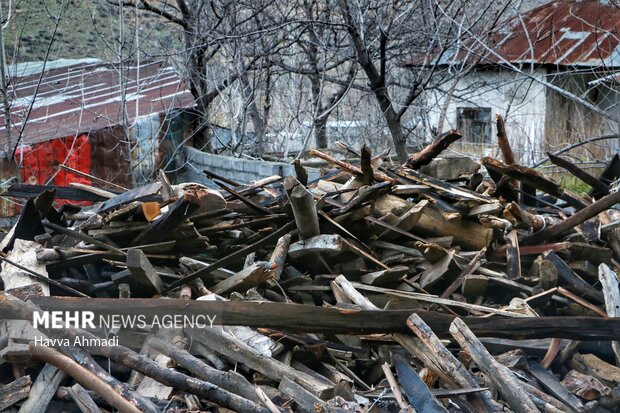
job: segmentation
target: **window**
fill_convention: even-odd
[[[457,108],[457,127],[463,134],[463,141],[474,143],[491,143],[492,126],[491,119],[491,108]]]

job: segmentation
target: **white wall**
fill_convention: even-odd
[[[482,156],[498,156],[499,150],[497,146],[495,114],[501,114],[505,118],[507,132],[513,151],[521,164],[528,165],[544,156],[543,150],[546,102],[545,87],[528,77],[508,71],[501,72],[496,69],[473,72],[460,80],[448,107],[443,131],[457,128],[457,107],[477,107],[492,108],[492,145],[458,143],[454,150]],[[431,92],[428,97],[429,110],[428,115],[429,126],[433,127],[437,125],[451,82],[447,82],[439,90]],[[546,74],[546,69],[537,69],[533,72],[534,76],[541,78]]]

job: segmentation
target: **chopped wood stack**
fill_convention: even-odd
[[[2,195],[26,198],[19,220],[1,242],[0,343],[0,411],[165,412],[205,411],[274,412],[614,412],[620,409],[620,299],[617,273],[620,269],[620,193],[613,189],[614,176],[591,177],[571,164],[567,169],[593,186],[592,196],[573,194],[529,168],[489,158],[481,160],[485,170],[444,181],[420,172],[423,165],[451,160],[433,158],[461,135],[452,130],[402,166],[385,165],[364,147],[357,164],[316,151],[310,152],[337,167],[310,183],[301,163],[296,163],[297,177],[271,177],[246,186],[208,172],[220,191],[192,183],[171,185],[162,173],[158,182],[121,193],[84,186],[67,188],[15,186]],[[55,207],[54,199],[95,200],[91,208]],[[85,311],[95,314],[95,327],[78,318]],[[61,314],[49,324],[42,322],[42,314]],[[100,322],[116,317],[113,327]]]

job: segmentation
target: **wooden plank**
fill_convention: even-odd
[[[127,191],[120,194],[111,199],[107,200],[100,205],[98,211],[100,214],[134,201],[139,201],[152,200],[158,194],[162,185],[160,182],[156,182]]]
[[[399,354],[393,355],[393,361],[397,371],[399,381],[411,405],[417,412],[432,413],[446,413],[448,412],[431,393],[426,384],[418,375],[409,364],[407,360]]]
[[[539,364],[535,362],[529,361],[529,371],[544,388],[573,411],[577,412],[582,411],[584,407],[581,401],[564,387],[557,377]]]
[[[0,196],[4,196],[20,198],[33,198],[46,191],[56,189],[56,199],[61,199],[77,201],[84,201],[99,202],[108,200],[108,198],[79,188],[41,185],[15,184],[9,187],[7,191],[0,193]]]
[[[215,294],[222,295],[235,291],[244,293],[249,289],[254,287],[266,281],[271,277],[270,268],[271,270],[271,264],[262,262],[263,263],[256,263],[245,268],[234,275],[222,281],[209,289]]]
[[[28,398],[20,407],[19,412],[20,413],[45,412],[58,387],[67,376],[64,372],[60,370],[52,364],[46,363],[40,372],[31,389]]]
[[[406,163],[406,166],[413,169],[417,169],[429,163],[437,156],[447,148],[454,142],[462,137],[462,134],[456,130],[451,130],[440,134],[434,141],[419,152],[410,156]]]
[[[613,271],[605,264],[600,264],[599,269],[599,280],[600,280],[604,297],[606,311],[608,317],[620,317],[620,291],[617,274]],[[620,341],[612,341],[612,347],[616,357],[616,364],[620,366]]]

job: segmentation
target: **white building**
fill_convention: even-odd
[[[546,4],[500,24],[498,30],[482,44],[476,40],[442,57],[441,69],[454,72],[455,77],[427,95],[429,107],[428,119],[431,126],[435,127],[444,119],[442,130],[457,129],[463,131],[464,137],[454,148],[463,152],[494,156],[498,154],[495,115],[503,115],[512,148],[520,163],[528,165],[544,157],[546,151],[557,149],[586,138],[618,133],[620,116],[620,75],[615,75],[620,68],[620,8],[608,2],[588,0],[584,1],[557,1]],[[619,138],[583,148],[580,154],[590,159],[609,159],[609,152],[618,150]],[[482,56],[473,69],[463,76],[459,76],[457,67],[465,66],[476,56]]]

